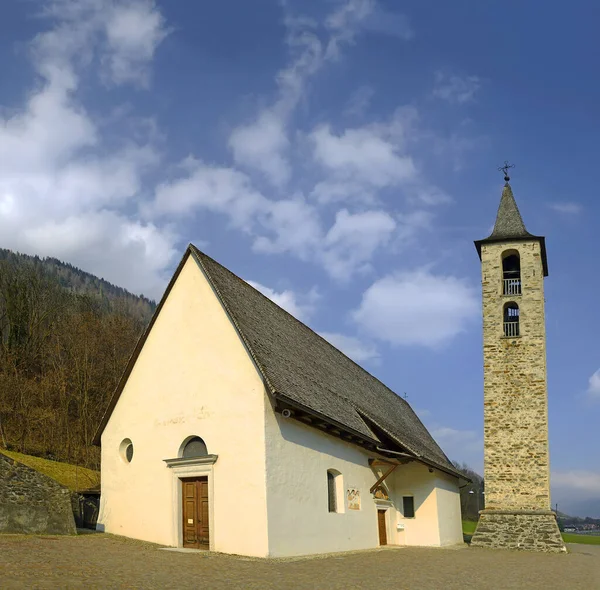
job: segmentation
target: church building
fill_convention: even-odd
[[[372,548],[387,544],[441,546],[463,543],[458,485],[466,483],[407,402],[313,331],[214,260],[190,245],[170,282],[150,324],[137,345],[96,434],[94,443],[101,445],[102,491],[98,530],[173,547],[203,549],[250,556],[292,556]]]
[[[545,314],[544,278],[549,275],[545,239],[526,230],[509,183],[508,169],[512,166],[504,165],[505,182],[494,228],[490,236],[474,242],[481,260],[483,305],[484,415],[484,456],[485,508],[482,512],[471,544],[477,546],[557,552],[566,552],[558,527],[556,517],[550,506],[550,466],[549,461]]]

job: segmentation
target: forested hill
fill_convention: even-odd
[[[75,294],[88,296],[95,300],[100,307],[107,311],[113,311],[117,309],[142,321],[148,322],[156,306],[155,302],[142,295],[135,295],[120,287],[114,285],[103,279],[82,270],[70,264],[51,257],[42,258],[13,252],[9,250],[0,248],[0,264],[3,260],[11,265],[25,266],[30,265],[58,283],[61,287]]]
[[[0,250],[0,448],[81,465],[95,469],[99,467],[99,450],[91,445],[92,438],[138,339],[148,322],[155,307],[154,302],[134,295],[90,274],[52,258],[43,259]]]

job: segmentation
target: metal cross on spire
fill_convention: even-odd
[[[510,164],[505,160],[503,166],[499,167],[498,166],[498,171],[500,171],[504,172],[504,179],[507,183],[510,179],[508,175],[508,170],[515,167],[515,165],[514,164]]]

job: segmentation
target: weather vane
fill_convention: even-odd
[[[507,183],[510,179],[508,175],[508,170],[515,167],[515,165],[514,164],[510,164],[505,159],[503,167],[498,167],[498,171],[500,171],[504,172],[504,179]]]

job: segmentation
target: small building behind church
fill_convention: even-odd
[[[150,324],[136,348],[94,439],[102,448],[102,491],[98,528],[107,532],[175,547],[186,547],[252,556],[292,556],[372,548],[385,544],[441,546],[463,543],[458,485],[462,477],[412,410],[408,403],[298,320],[191,244],[177,269]]]

